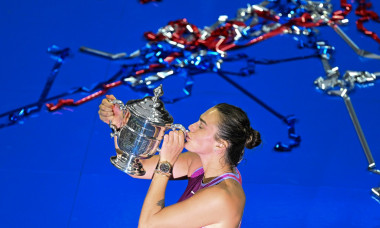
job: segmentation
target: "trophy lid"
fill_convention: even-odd
[[[154,89],[154,97],[150,96],[146,97],[142,99],[132,100],[128,101],[126,105],[131,112],[136,115],[140,117],[158,125],[163,126],[173,123],[173,118],[170,114],[165,108],[163,102],[158,98],[163,95],[162,84]]]

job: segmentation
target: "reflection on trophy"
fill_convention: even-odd
[[[120,105],[118,106],[123,112],[123,119],[121,129],[116,129],[116,127],[110,123],[113,133],[111,133],[111,138],[116,136],[117,148],[117,155],[110,158],[112,164],[119,169],[129,174],[141,176],[145,174],[145,172],[139,159],[148,159],[156,153],[165,133],[169,129],[181,129],[186,135],[186,130],[181,124],[173,124],[173,117],[168,113],[159,97],[163,95],[162,85],[154,89],[154,97],[149,96],[142,99],[128,101],[125,106],[121,100],[113,100],[112,103]]]

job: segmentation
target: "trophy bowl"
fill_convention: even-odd
[[[141,176],[145,174],[145,171],[139,159],[148,159],[156,153],[166,131],[170,129],[177,129],[182,130],[185,135],[187,130],[180,124],[173,124],[173,118],[165,108],[163,102],[159,100],[159,96],[163,96],[162,85],[154,89],[154,97],[146,97],[142,99],[128,101],[125,106],[120,100],[113,100],[112,103],[117,104],[123,112],[123,119],[121,129],[117,129],[111,122],[110,126],[113,131],[110,137],[116,137],[116,147],[117,155],[110,158],[111,163],[120,170],[131,175]]]

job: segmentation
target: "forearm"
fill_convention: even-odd
[[[159,174],[155,174],[152,179],[152,181],[147,194],[144,201],[140,216],[139,223],[139,228],[152,227],[155,225],[159,225],[154,221],[156,216],[165,206],[165,192],[169,178],[167,176]]]

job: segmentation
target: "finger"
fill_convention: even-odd
[[[179,136],[179,142],[181,145],[182,147],[184,144],[185,140],[185,136],[183,132],[181,131],[178,132]]]
[[[176,145],[176,137],[177,139],[175,132],[174,131],[170,131],[169,133],[171,140],[171,144],[174,148]]]
[[[99,118],[101,118],[99,119],[106,123],[108,124],[110,122],[110,118],[100,116]]]
[[[166,147],[166,146],[168,142],[168,136],[166,133],[163,138],[163,141],[162,148]]]
[[[108,108],[112,108],[113,104],[114,103],[112,103],[107,99],[103,99],[101,103],[102,106],[103,104],[103,106]]]
[[[113,117],[112,111],[111,113],[109,112],[104,112],[99,110],[98,113],[100,117],[104,117],[108,118],[109,117]]]
[[[114,116],[113,112],[107,112],[101,111],[99,110],[98,112],[99,116],[104,117],[110,117]]]
[[[113,110],[112,107],[107,107],[101,104],[100,106],[99,104],[99,111],[104,112],[111,112],[112,114]]]
[[[184,146],[184,135],[182,131],[177,131],[178,138],[177,136],[178,141],[178,145],[179,149],[182,149]]]
[[[106,98],[110,100],[115,100],[116,99],[114,95],[110,94],[111,95],[106,95]]]
[[[104,105],[105,104],[100,104],[99,106],[99,110],[105,111],[108,112],[112,112],[112,106]]]
[[[178,147],[179,143],[179,136],[178,131],[173,131],[173,144]]]
[[[108,107],[102,104],[100,105],[99,106],[99,110],[107,112],[112,112],[112,106],[110,107]]]
[[[169,134],[169,141],[170,145],[172,145],[174,141],[175,140],[173,131],[170,131]]]
[[[112,112],[117,116],[121,115],[123,111],[120,109],[119,105],[113,105],[112,108]]]

